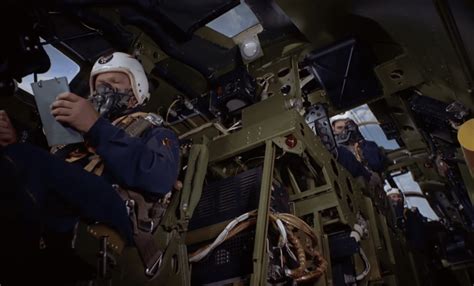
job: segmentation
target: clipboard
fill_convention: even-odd
[[[41,80],[31,84],[35,99],[42,123],[44,132],[49,146],[64,145],[83,142],[84,140],[81,134],[76,130],[70,127],[65,126],[56,120],[52,114],[51,116],[51,105],[59,94],[70,91],[66,76],[49,80]]]

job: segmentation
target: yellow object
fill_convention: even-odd
[[[461,127],[459,128],[457,137],[460,144],[468,167],[470,171],[471,176],[474,177],[474,119],[470,119],[461,125]]]

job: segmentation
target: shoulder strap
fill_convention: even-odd
[[[160,116],[153,113],[136,112],[134,113],[128,114],[118,118],[112,122],[113,125],[118,127],[124,130],[128,134],[133,137],[139,137],[143,135],[146,131],[153,127],[162,125],[163,120]],[[96,153],[91,160],[84,168],[87,172],[90,172],[100,176],[103,174],[104,166],[101,159]],[[70,154],[73,158],[78,159],[77,155],[73,156]],[[79,159],[84,157],[88,154],[83,154]]]
[[[119,118],[115,120],[112,124],[124,130],[128,134],[133,137],[139,137],[143,135],[146,131],[152,127],[157,126],[161,126],[163,123],[163,119],[159,115],[152,113],[137,112]]]

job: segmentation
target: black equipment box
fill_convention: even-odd
[[[206,185],[203,189],[202,195],[189,224],[189,230],[193,230],[233,219],[246,212],[257,209],[261,184],[262,168],[258,167],[241,173],[233,177],[226,178]],[[192,285],[200,285],[214,283],[236,277],[243,277],[252,273],[252,260],[255,230],[253,226],[226,241],[217,247],[202,260],[192,264]],[[279,212],[289,212],[288,202],[289,198],[286,188],[274,181],[271,202],[272,209]],[[189,246],[187,250],[191,253],[213,241],[207,241],[202,243]]]

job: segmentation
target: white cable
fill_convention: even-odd
[[[263,83],[259,85],[264,87],[261,93],[261,101],[262,101],[268,98],[268,91],[269,85],[270,87],[269,81],[273,76],[274,78],[274,74],[270,73],[265,75],[260,79],[263,79]]]
[[[287,244],[288,240],[287,239],[287,235],[286,230],[281,220],[280,219],[276,219],[276,223],[278,227],[281,237],[281,239],[278,244],[279,249],[280,248]]]
[[[242,126],[235,126],[235,127],[227,129],[228,132],[236,130],[242,128]]]
[[[296,262],[298,261],[295,254],[292,252],[288,244],[285,245],[287,246],[285,246],[288,253],[291,258]]]
[[[365,278],[369,273],[371,269],[371,267],[369,261],[362,248],[361,247],[359,253],[362,259],[363,260],[366,267],[364,271],[356,276],[356,280],[359,281]]]
[[[355,242],[359,242],[361,239],[361,238],[360,234],[356,231],[351,231],[350,236],[351,237],[355,239],[357,241]]]
[[[358,244],[364,235],[364,234],[367,230],[367,227],[366,222],[363,218],[358,215],[358,219],[359,223],[354,224],[353,228],[353,232],[352,230],[349,236],[355,239]],[[359,281],[363,279],[369,274],[371,267],[367,257],[365,253],[361,247],[359,245],[359,253],[364,263],[365,267],[364,271],[356,276],[356,280]]]
[[[219,123],[215,122],[217,123],[213,123],[213,126],[219,131],[225,135],[229,134],[228,133],[226,129]]]
[[[226,130],[228,132],[238,129],[242,127],[241,124],[241,120],[238,121],[231,126]]]
[[[239,223],[248,219],[253,211],[252,212],[248,212],[244,214],[243,214],[230,222],[225,228],[218,236],[212,244],[206,247],[206,249],[194,256],[189,259],[190,262],[197,262],[201,260],[205,257],[215,248],[225,241],[225,239],[231,230]]]
[[[168,122],[168,118],[171,110],[174,105],[180,101],[180,99],[177,99],[173,101],[168,108],[167,111],[165,119],[166,122]]]
[[[236,130],[243,127],[242,126],[240,123],[241,122],[238,122],[232,126],[231,127],[227,129],[227,131],[231,131]]]
[[[229,129],[233,128],[239,125],[240,123],[241,125],[241,120],[240,120],[236,122],[229,128]]]
[[[355,224],[353,228],[354,230],[350,232],[350,237],[352,237],[358,242],[360,241],[362,236],[363,236],[364,232],[363,228],[359,224]]]

